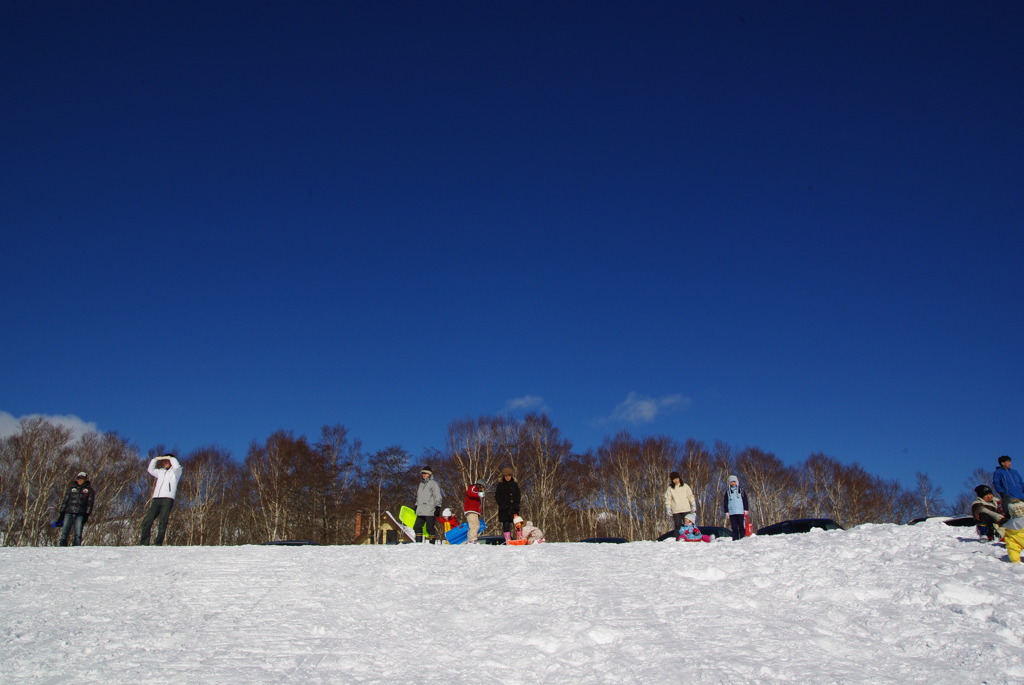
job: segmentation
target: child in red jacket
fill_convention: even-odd
[[[459,525],[458,519],[454,517],[451,509],[446,507],[443,511],[441,516],[436,517],[437,527],[442,537],[448,532]]]
[[[470,544],[476,544],[479,532],[479,525],[480,521],[483,517],[482,512],[482,505],[483,495],[487,486],[486,481],[481,479],[467,489],[464,500],[464,511],[468,525],[467,542]]]

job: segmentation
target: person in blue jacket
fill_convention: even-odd
[[[728,487],[723,498],[723,512],[729,515],[732,536],[732,540],[739,540],[745,536],[745,518],[749,511],[749,507],[747,495],[739,486],[738,478],[731,474],[728,478]]]
[[[692,513],[685,514],[683,523],[678,530],[677,537],[677,541],[710,541],[709,536],[704,536],[696,525],[695,520],[695,515]]]
[[[1011,457],[1004,455],[998,459],[999,467],[995,469],[992,479],[993,488],[1006,507],[1011,498],[1024,501],[1024,482],[1019,472],[1011,468]]]

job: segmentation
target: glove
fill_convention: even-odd
[[[53,528],[62,528],[64,523],[63,515],[62,517],[55,521],[52,525]]]
[[[82,519],[83,525],[87,523],[90,515],[88,514],[84,514],[83,516],[82,514]]]
[[[434,512],[434,516],[436,517],[440,517],[442,513],[442,509],[440,506],[436,506]]]

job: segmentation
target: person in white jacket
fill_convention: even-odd
[[[664,494],[665,512],[673,518],[673,530],[678,531],[687,513],[696,513],[696,504],[694,495],[689,485],[683,482],[678,472],[671,472],[670,477],[670,483]]]
[[[149,462],[148,471],[156,480],[150,507],[143,521],[139,545],[149,545],[151,528],[154,521],[158,524],[154,545],[163,545],[167,524],[176,494],[176,490],[182,474],[182,467],[173,454],[166,454],[154,458]]]

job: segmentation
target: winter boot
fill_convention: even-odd
[[[504,532],[504,537],[507,545],[511,540],[511,532]]]

